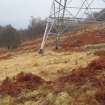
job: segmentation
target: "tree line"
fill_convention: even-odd
[[[0,48],[3,48],[1,47],[11,49],[16,48],[20,45],[22,41],[29,40],[34,38],[38,36],[43,34],[44,32],[45,27],[46,23],[46,20],[42,20],[41,18],[32,18],[29,24],[27,29],[24,29],[18,30],[11,25],[3,26],[5,27],[1,26],[0,27]]]

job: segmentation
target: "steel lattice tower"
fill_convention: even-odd
[[[69,25],[73,23],[75,23],[76,24],[84,21],[87,20],[87,14],[88,14],[92,15],[90,16],[91,18],[87,21],[92,22],[96,22],[98,17],[99,17],[104,14],[105,12],[102,12],[102,14],[100,14],[100,16],[96,17],[94,17],[93,13],[98,12],[99,12],[105,9],[105,0],[53,0],[51,8],[51,11],[49,17],[47,19],[46,28],[44,34],[43,39],[40,49],[40,51],[38,52],[43,53],[44,46],[49,34],[54,34],[56,37],[56,48],[60,47],[59,46],[59,37],[68,27],[68,23]]]

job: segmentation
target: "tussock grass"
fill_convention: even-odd
[[[63,52],[59,53],[51,51],[46,52],[43,56],[38,54],[36,53],[38,52],[33,52],[20,54],[13,57],[9,59],[5,60],[1,60],[0,63],[0,80],[2,80],[7,76],[11,77],[23,71],[24,72],[31,72],[44,78],[44,79],[51,80],[56,79],[54,78],[58,77],[58,74],[67,73],[73,70],[74,69],[81,67],[86,67],[92,60],[97,59],[97,55],[96,57],[92,52]]]

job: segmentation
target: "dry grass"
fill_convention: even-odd
[[[74,69],[81,67],[85,67],[93,60],[98,58],[99,57],[93,54],[95,53],[91,52],[61,52],[61,53],[50,51],[46,51],[44,55],[43,56],[38,54],[36,53],[38,52],[34,52],[19,54],[8,59],[1,60],[0,63],[0,80],[2,80],[7,76],[12,77],[18,73],[22,72],[30,72],[40,76],[45,79],[48,80],[53,80],[57,78],[63,74],[63,75],[66,74]],[[31,91],[25,90],[24,91],[20,96],[16,98],[8,96],[0,96],[0,105],[70,105],[73,100],[74,100],[67,92],[55,93],[47,88],[46,86],[40,86],[42,87],[35,91]]]
[[[15,75],[20,72],[24,71],[25,72],[31,72],[35,74],[39,75],[44,78],[48,80],[52,80],[56,78],[59,75],[57,74],[67,73],[73,70],[74,69],[81,67],[86,67],[88,63],[89,63],[93,60],[99,58],[92,53],[94,52],[64,52],[60,53],[49,51],[42,55],[44,56],[38,54],[37,52],[33,52],[20,54],[13,57],[9,59],[5,60],[1,60],[0,63],[0,80],[4,79],[7,76],[11,77]]]
[[[39,90],[35,91],[33,91],[25,90],[19,97],[15,98],[9,96],[5,96],[0,98],[0,105],[71,105],[71,103],[73,100],[73,98],[66,92],[57,93],[57,94],[47,89],[44,88],[46,87],[41,87]]]

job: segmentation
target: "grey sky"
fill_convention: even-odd
[[[15,27],[18,28],[26,28],[29,23],[30,18],[31,16],[38,17],[47,17],[49,13],[51,4],[53,0],[0,0],[0,25],[4,25],[11,24]],[[80,3],[79,1],[81,0],[74,0],[74,5],[76,2],[76,4]],[[97,5],[102,6],[102,2],[101,4],[96,3]],[[95,0],[98,1],[102,1],[100,0]],[[88,0],[90,1],[92,0]]]
[[[48,15],[51,2],[51,0],[0,0],[0,25],[2,25],[11,24],[17,28],[23,28],[27,27],[28,24],[30,19],[30,16],[41,17],[47,17]]]

